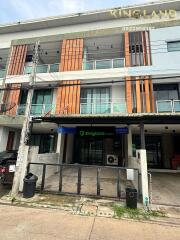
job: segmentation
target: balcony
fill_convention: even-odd
[[[32,104],[31,109],[31,115],[34,116],[41,116],[45,115],[52,114],[55,112],[56,106],[55,104]],[[25,105],[19,105],[17,109],[17,115],[24,115],[25,113]]]
[[[121,68],[125,66],[125,59],[123,58],[118,58],[114,59],[110,59],[94,60],[87,61],[83,63],[83,70],[89,70],[104,69]],[[59,72],[60,64],[58,63],[54,63],[56,64],[47,64],[37,65],[36,69],[36,73],[46,73]],[[31,74],[33,69],[33,67],[28,65],[24,67],[24,74]]]
[[[123,58],[116,58],[114,59],[107,59],[97,60],[93,60],[87,61],[83,63],[83,70],[89,70],[104,69],[121,68],[125,66],[125,59]]]
[[[100,114],[121,113],[125,113],[127,112],[126,107],[125,99],[122,99],[124,100],[120,102],[114,99],[110,101],[112,102],[101,102],[101,103],[96,101],[96,103],[80,103],[80,114]],[[40,116],[51,115],[55,114],[56,106],[56,104],[32,104],[31,109],[31,115],[34,116]],[[17,115],[24,115],[25,113],[25,105],[23,104],[24,105],[19,105],[17,108]],[[62,111],[62,113],[63,115],[65,111]]]
[[[80,108],[80,114],[104,114],[123,113],[127,113],[126,104],[125,99],[113,99],[110,101],[102,101],[102,98],[101,101],[96,100],[96,101],[92,103],[87,103],[89,102],[85,101],[89,99],[81,99]],[[84,102],[86,103],[81,103]]]
[[[36,73],[46,73],[59,72],[59,68],[60,64],[58,63],[54,63],[56,64],[49,64],[37,65],[36,69]],[[25,66],[24,69],[24,74],[31,74],[33,69],[33,67],[31,66]]]
[[[180,100],[160,100],[156,101],[157,114],[158,113],[180,113]]]

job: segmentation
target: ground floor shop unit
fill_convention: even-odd
[[[100,193],[97,189],[102,189],[100,195],[111,197],[118,197],[118,190],[123,197],[126,186],[131,186],[135,188],[140,192],[139,187],[141,185],[139,161],[137,157],[137,151],[140,149],[146,150],[147,163],[146,165],[153,178],[157,180],[154,186],[159,186],[163,179],[154,177],[152,170],[162,171],[170,171],[178,176],[179,172],[179,153],[178,144],[180,133],[180,129],[179,124],[180,120],[179,116],[137,116],[112,116],[74,117],[70,116],[54,117],[34,118],[29,141],[29,154],[28,161],[31,165],[30,170],[39,177],[39,187],[44,190],[57,192],[60,188],[64,192],[77,194],[77,192],[87,195],[96,195]],[[169,177],[168,186],[172,185],[172,178]],[[62,185],[60,180],[61,166],[62,168]],[[77,189],[77,184],[80,180],[80,184],[80,190]],[[120,191],[118,186],[121,183]],[[176,196],[175,187],[174,192]]]
[[[149,169],[179,169],[180,149],[179,151],[180,129],[179,124],[180,120],[180,116],[176,115],[171,115],[161,114],[157,115],[153,114],[145,115],[139,115],[135,114],[134,116],[100,116],[87,117],[81,116],[77,117],[67,116],[41,119],[41,126],[48,122],[49,126],[55,123],[53,131],[56,139],[54,142],[54,151],[61,152],[61,161],[64,163],[72,163],[102,165],[106,165],[110,164],[107,159],[113,155],[115,160],[113,164],[119,166],[128,166],[128,160],[136,157],[136,150],[141,149],[141,136],[140,125],[143,124],[144,145],[143,148],[146,149],[147,155],[147,163]],[[38,123],[35,124],[36,132],[38,129]]]
[[[62,163],[75,163],[91,165],[103,165],[128,166],[128,158],[136,156],[136,150],[141,148],[140,129],[138,124],[124,125],[121,124],[117,125],[97,125],[91,126],[85,125],[65,124],[60,127],[55,124],[51,126],[51,122],[48,129],[46,124],[36,124],[36,125],[31,134],[30,145],[38,147],[38,153],[41,154],[61,152]],[[170,169],[177,170],[180,166],[180,150],[179,146],[180,140],[180,128],[178,124],[163,124],[159,125],[145,124],[144,127],[145,143],[145,147],[147,154],[147,163],[149,169]],[[18,150],[20,139],[21,129],[14,127],[0,126],[1,142],[0,149],[1,151],[12,150]],[[61,136],[61,146],[58,146],[58,137]],[[57,132],[61,129],[63,133]],[[113,162],[110,161],[114,158]],[[88,135],[82,135],[83,133]]]
[[[128,166],[128,158],[132,157],[136,158],[136,151],[141,148],[140,134],[138,131],[138,126],[128,126],[131,132],[132,141],[130,143],[129,137],[129,133],[124,134],[117,134],[110,136],[80,136],[77,134],[66,134],[61,138],[64,138],[63,153],[63,163],[75,163],[93,165],[105,165]],[[145,126],[145,147],[147,155],[147,165],[149,169],[172,169],[177,170],[180,166],[179,158],[180,154],[179,146],[180,140],[180,133],[176,130],[171,132],[171,130],[167,131],[164,125],[161,130],[154,132],[146,129],[152,126]],[[114,127],[98,127],[98,131],[102,131],[107,132],[111,129],[120,129]],[[97,127],[93,127],[87,128],[83,127],[79,127],[82,131],[86,131],[87,129],[92,133],[96,131]],[[115,158],[113,162],[111,162],[111,158]],[[127,127],[122,127],[121,129],[126,129]],[[71,151],[72,155],[69,155]],[[130,151],[132,152],[130,156]]]

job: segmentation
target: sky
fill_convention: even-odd
[[[142,3],[156,1],[154,0],[0,0],[0,24],[10,23],[14,22],[23,21],[27,20],[52,16],[57,16],[65,14],[94,10],[108,8],[118,7]]]

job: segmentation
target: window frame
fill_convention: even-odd
[[[180,40],[175,40],[173,41],[167,41],[167,51],[170,52],[176,52],[180,51]],[[170,44],[174,44],[175,43],[179,43],[179,46],[177,47],[169,46]]]

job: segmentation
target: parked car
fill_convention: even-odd
[[[12,184],[13,182],[15,168],[17,157],[17,150],[9,150],[11,151],[6,151],[0,152],[0,174],[1,184]]]

